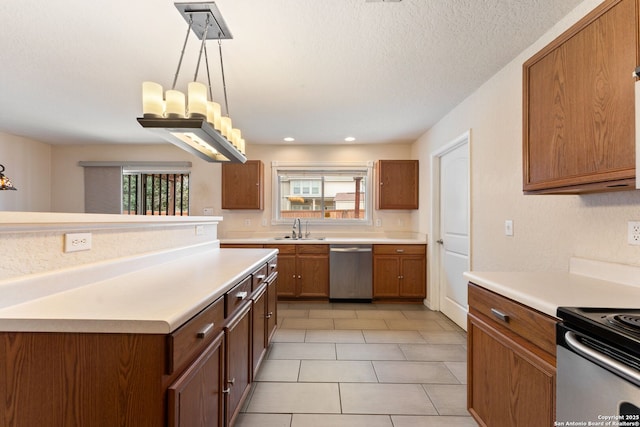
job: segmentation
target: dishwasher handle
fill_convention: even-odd
[[[330,252],[352,253],[361,252],[372,252],[372,249],[370,248],[349,247],[346,248],[330,248]]]

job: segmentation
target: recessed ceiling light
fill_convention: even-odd
[[[343,140],[347,142],[352,142],[356,140],[356,138],[354,137],[347,137]]]
[[[295,138],[291,137],[285,137],[283,140],[287,142],[291,142],[295,141]]]

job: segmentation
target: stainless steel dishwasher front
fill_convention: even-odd
[[[372,245],[341,245],[330,245],[330,299],[338,301],[340,300],[359,301],[363,302],[372,300]]]

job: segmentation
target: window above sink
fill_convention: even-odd
[[[371,225],[373,192],[372,179],[373,162],[364,162],[342,163],[338,162],[324,163],[272,162],[273,224],[290,224],[298,217],[303,223],[318,224]]]

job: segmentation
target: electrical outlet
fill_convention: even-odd
[[[513,220],[505,220],[505,226],[504,233],[505,231],[505,236],[513,236],[514,232],[513,227]]]
[[[628,224],[628,241],[629,245],[640,245],[640,221],[629,221]]]
[[[268,225],[267,220],[266,218],[263,218],[261,222],[261,224],[264,228],[265,227]]]
[[[204,235],[204,225],[196,225],[195,228],[195,233],[197,236],[202,235]]]
[[[380,227],[382,226],[382,222],[380,218],[378,218],[377,220],[376,218],[375,225],[376,227]]]
[[[206,216],[212,216],[213,214],[213,208],[209,207],[205,207],[204,209],[203,207],[203,215]]]
[[[64,244],[64,253],[90,250],[92,242],[92,237],[91,233],[68,233],[63,236],[65,237]]]

